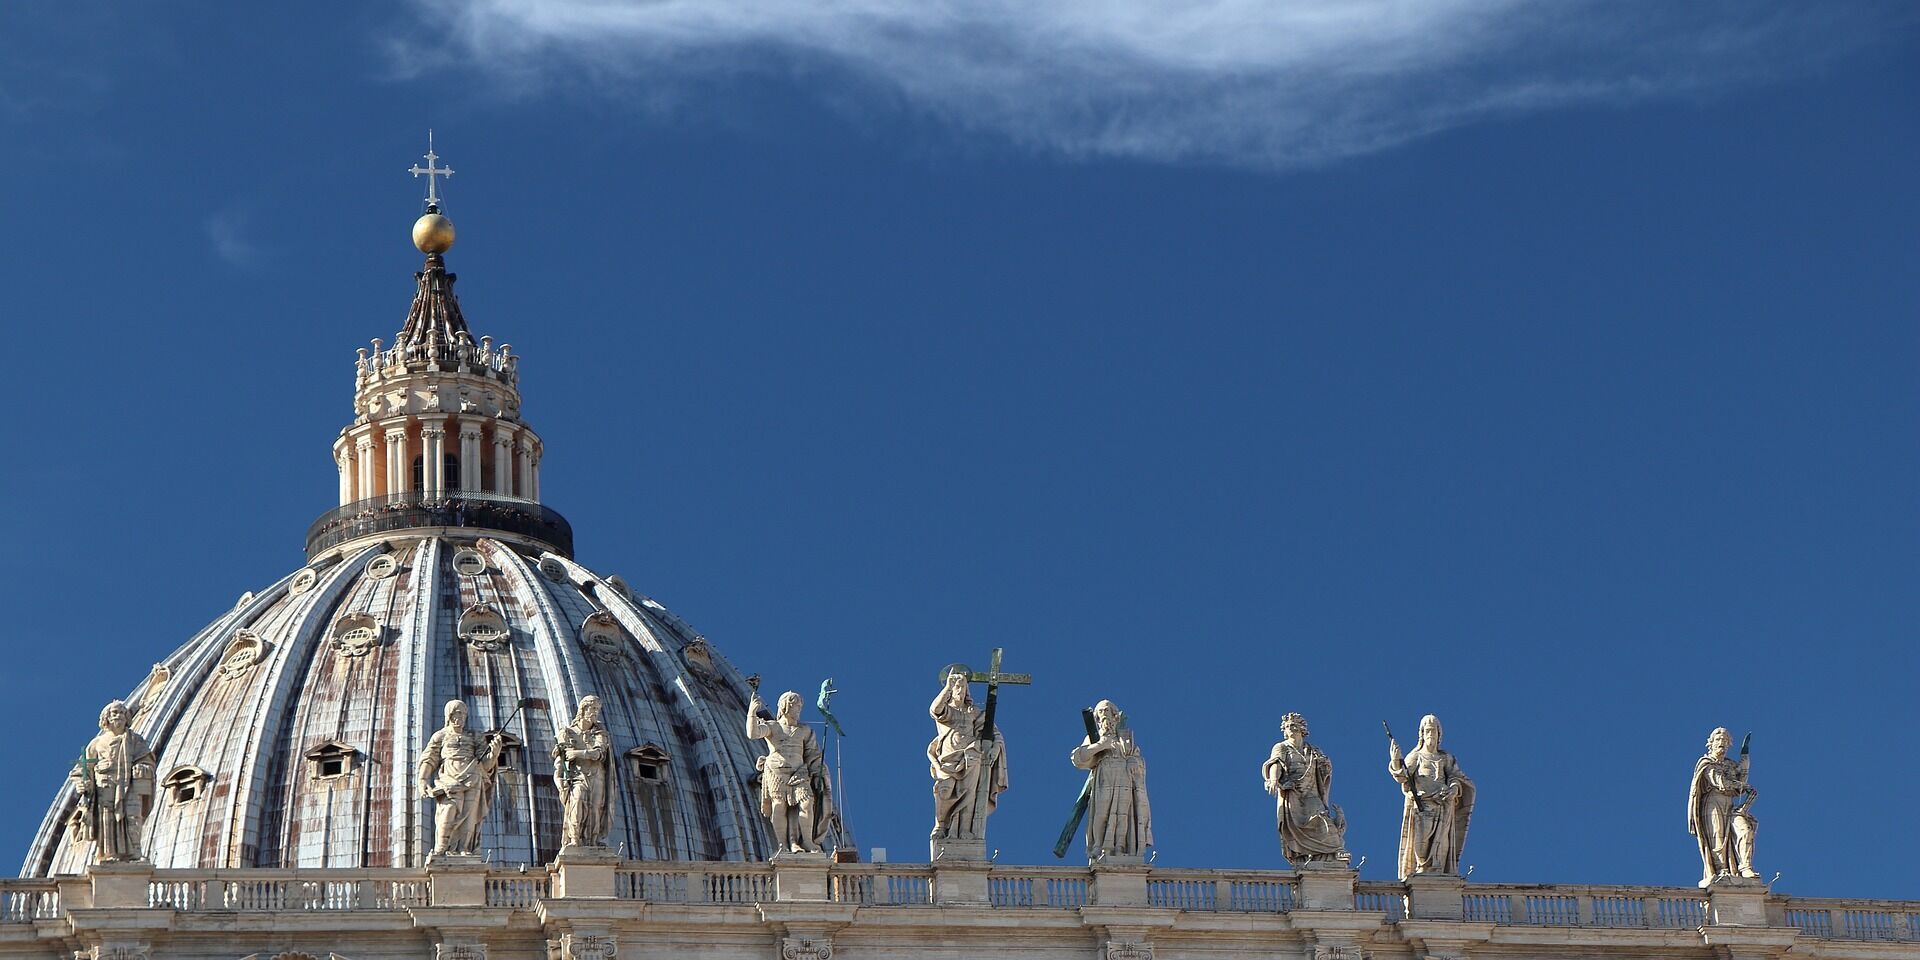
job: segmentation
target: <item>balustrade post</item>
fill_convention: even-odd
[[[1411,876],[1406,881],[1407,894],[1406,913],[1408,917],[1416,919],[1464,920],[1464,879],[1454,875],[1428,873]]]
[[[150,888],[154,875],[153,864],[143,861],[94,864],[87,872],[92,882],[92,905],[97,908],[146,908],[150,906]]]

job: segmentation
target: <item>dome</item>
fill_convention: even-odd
[[[126,698],[157,757],[155,800],[146,825],[146,854],[160,868],[420,866],[432,844],[432,807],[414,789],[414,770],[448,699],[468,702],[474,730],[505,730],[509,743],[482,844],[497,864],[546,863],[560,847],[560,806],[549,748],[583,696],[599,695],[617,762],[610,845],[634,860],[760,860],[770,851],[752,783],[756,753],[743,732],[748,693],[740,675],[695,632],[657,603],[553,553],[519,549],[490,537],[400,536],[305,566],[241,602],[155,666],[150,676]],[[69,840],[67,820],[75,799],[70,784],[51,807],[22,872],[30,877],[84,872],[89,845]]]
[[[332,442],[340,499],[307,529],[307,562],[265,590],[251,593],[159,663],[125,701],[155,761],[139,849],[158,868],[419,867],[434,848],[434,805],[415,785],[423,753],[452,699],[467,704],[471,732],[500,732],[504,747],[476,851],[497,864],[547,864],[562,847],[562,808],[553,756],[557,736],[589,694],[601,699],[611,758],[609,847],[630,860],[760,860],[772,853],[771,835],[758,809],[756,760],[765,748],[744,736],[750,689],[737,671],[665,607],[573,562],[573,527],[540,497],[541,440],[521,417],[517,354],[469,331],[439,244],[430,244],[410,310],[391,346],[362,349],[354,366],[353,417]],[[101,853],[76,824],[77,780],[69,777],[47,813],[21,872],[28,877],[80,873]]]

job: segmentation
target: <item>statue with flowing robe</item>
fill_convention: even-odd
[[[1706,887],[1718,879],[1733,876],[1749,879],[1760,878],[1752,863],[1756,821],[1749,807],[1758,794],[1747,779],[1751,765],[1744,747],[1738,761],[1726,756],[1732,739],[1726,728],[1717,728],[1710,733],[1706,754],[1695,763],[1688,804],[1688,831],[1696,838],[1703,862],[1703,877],[1698,886]]]
[[[756,689],[749,705],[746,727],[747,737],[766,741],[770,752],[756,762],[761,774],[760,807],[773,828],[775,853],[820,853],[832,819],[830,781],[823,753],[814,730],[800,719],[805,700],[794,690],[782,694],[777,703],[777,717],[764,719],[765,706]]]
[[[555,780],[562,800],[563,846],[603,846],[611,826],[611,789],[612,753],[608,729],[600,719],[602,701],[594,694],[580,700],[574,719],[558,732],[554,754]]]
[[[444,708],[445,725],[430,737],[418,767],[417,780],[421,795],[434,800],[436,832],[430,856],[470,856],[479,853],[481,831],[490,802],[499,760],[504,741],[497,735],[481,736],[467,730],[468,709],[461,700],[449,700]]]
[[[1402,880],[1419,873],[1457,874],[1475,798],[1474,784],[1460,770],[1456,758],[1441,748],[1442,728],[1436,716],[1428,715],[1420,721],[1418,746],[1403,757],[1397,742],[1390,741],[1389,773],[1399,784],[1404,796],[1399,855],[1399,875]]]
[[[1262,770],[1267,791],[1276,798],[1277,824],[1284,856],[1294,866],[1313,861],[1348,861],[1350,857],[1344,847],[1345,816],[1339,807],[1329,801],[1332,767],[1326,755],[1307,741],[1308,727],[1304,716],[1290,712],[1282,718],[1283,740],[1275,744]]]
[[[1008,786],[1004,741],[997,730],[992,740],[983,740],[986,714],[972,699],[968,673],[954,669],[929,709],[937,730],[927,749],[935,804],[936,822],[930,836],[934,840],[984,840],[986,818],[997,804],[998,795]]]
[[[1089,771],[1086,848],[1091,863],[1137,860],[1153,842],[1149,802],[1146,789],[1146,765],[1131,730],[1125,726],[1122,715],[1111,701],[1103,700],[1093,708],[1097,736],[1085,738],[1069,755],[1074,766]]]
[[[99,715],[100,732],[88,743],[72,775],[78,780],[78,802],[71,821],[76,839],[94,841],[94,863],[142,860],[143,825],[153,806],[156,757],[144,739],[130,729],[132,713],[126,702],[116,700],[108,704]]]

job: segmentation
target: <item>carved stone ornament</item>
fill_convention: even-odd
[[[455,571],[463,575],[476,576],[484,573],[487,568],[487,563],[484,557],[476,550],[467,546],[456,551],[453,557],[452,564]]]
[[[1313,960],[1365,960],[1365,954],[1361,947],[1354,945],[1338,945],[1316,944],[1313,949]]]
[[[487,960],[487,949],[485,943],[442,943],[436,945],[435,954],[435,960]]]
[[[240,679],[250,674],[255,666],[264,660],[270,645],[251,630],[239,629],[234,632],[222,657],[219,667],[220,674],[227,679]]]
[[[251,591],[245,591],[237,600],[235,606],[237,608],[244,606],[254,598],[254,593]]]
[[[473,648],[484,651],[497,651],[507,646],[511,634],[505,617],[498,610],[486,605],[473,605],[461,614],[457,630],[459,636]]]
[[[1151,944],[1139,942],[1129,942],[1111,941],[1106,945],[1105,960],[1153,960],[1153,949]]]
[[[781,949],[781,960],[830,960],[833,956],[833,947],[830,940],[799,937],[785,937]]]
[[[539,560],[538,567],[541,573],[550,580],[557,582],[565,582],[567,578],[567,571],[565,565],[558,559],[550,555],[544,555]]]
[[[633,593],[627,582],[621,576],[615,575],[607,578],[605,582],[610,587],[617,592],[624,598],[630,601],[633,597]]]
[[[94,948],[91,952],[92,960],[149,960],[151,953],[150,949],[144,945],[122,944],[107,944]]]
[[[363,613],[352,613],[340,617],[335,623],[331,633],[331,645],[338,656],[349,658],[365,657],[379,645],[380,626],[371,615]]]
[[[289,593],[295,595],[301,594],[311,589],[317,583],[317,573],[311,569],[304,569],[295,574],[289,585]]]
[[[609,613],[602,611],[588,617],[581,629],[581,644],[595,658],[608,662],[616,662],[624,656],[625,638],[616,619]]]
[[[696,636],[682,650],[688,664],[695,674],[706,679],[716,679],[718,674],[713,661],[709,643],[703,636]]]
[[[137,698],[133,701],[138,703],[135,719],[143,718],[158,704],[160,697],[170,680],[170,668],[163,664],[155,664],[147,678],[139,689]]]
[[[617,945],[614,937],[602,935],[579,935],[568,933],[562,936],[560,942],[560,960],[613,960],[617,954]]]
[[[382,554],[369,561],[365,569],[366,576],[377,580],[391,578],[398,570],[397,560],[390,554]]]

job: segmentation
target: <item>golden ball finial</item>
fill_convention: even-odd
[[[455,237],[454,226],[449,219],[437,212],[429,212],[418,219],[413,227],[412,236],[415,246],[423,252],[430,254],[444,253],[453,245]]]

